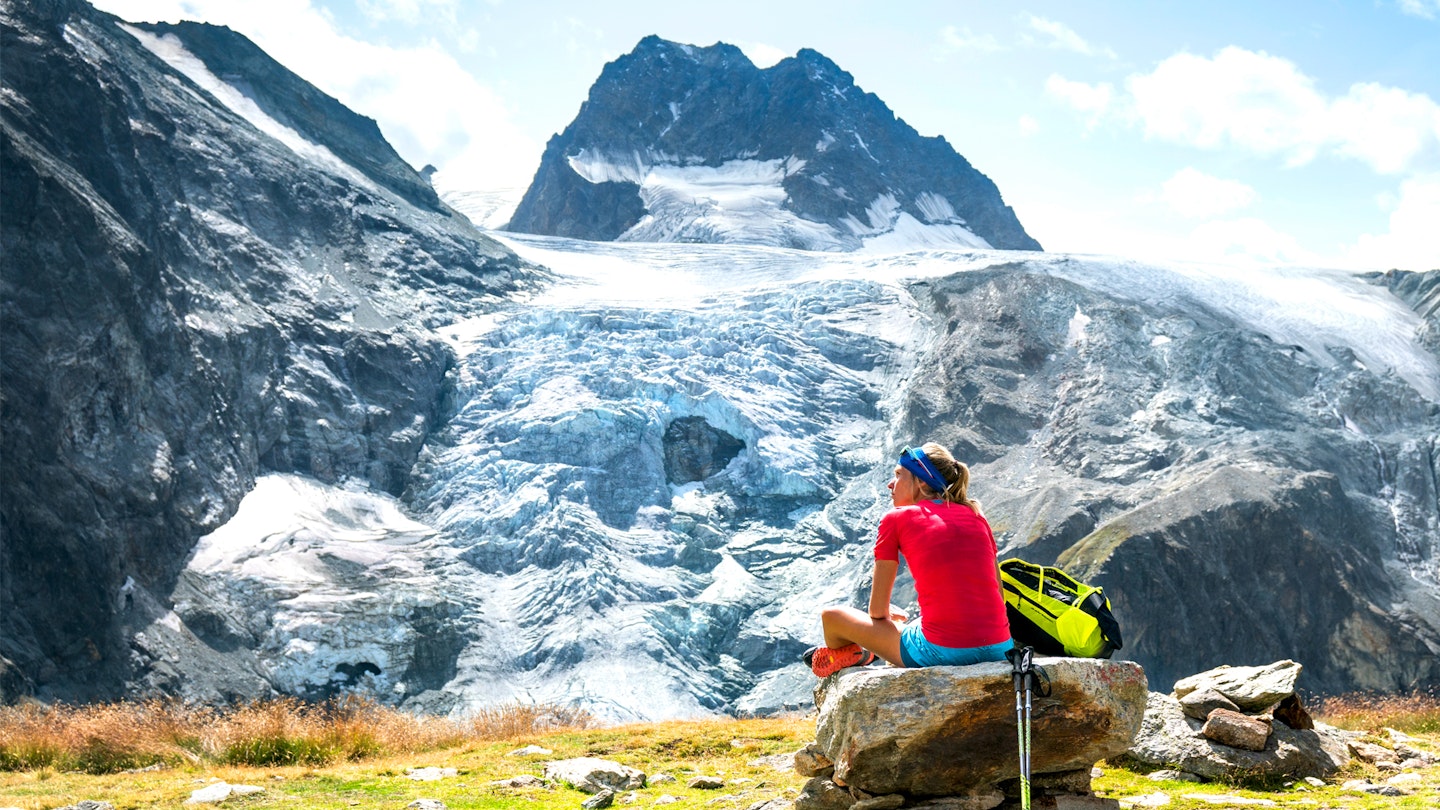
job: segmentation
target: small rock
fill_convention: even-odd
[[[1209,688],[1203,688],[1187,694],[1179,699],[1182,712],[1193,719],[1205,721],[1213,710],[1221,708],[1231,711],[1240,712],[1240,708],[1232,701],[1216,690]]]
[[[1402,789],[1389,784],[1379,785],[1371,783],[1366,780],[1351,780],[1342,784],[1341,789],[1375,795],[1379,795],[1391,797],[1407,795]]]
[[[1237,712],[1224,709],[1213,709],[1200,732],[1204,737],[1224,745],[1245,750],[1256,751],[1263,751],[1272,729],[1269,724]]]
[[[849,791],[827,778],[813,777],[803,787],[795,802],[795,810],[849,810],[856,801]]]
[[[60,808],[57,810],[116,810],[110,802],[91,800],[83,800],[77,803]],[[19,810],[19,808],[5,808],[2,810]]]
[[[505,756],[549,756],[553,754],[552,750],[541,747],[537,745],[532,744],[512,751]]]
[[[1148,774],[1148,779],[1156,781],[1179,781],[1197,783],[1204,782],[1203,778],[1187,772],[1173,769],[1163,769]]]
[[[1386,781],[1387,784],[1399,786],[1421,783],[1425,780],[1420,774],[1414,773],[1403,773],[1389,777]]]
[[[189,804],[204,803],[218,803],[228,798],[231,792],[231,786],[224,782],[219,782],[194,791],[185,803]]]
[[[1414,742],[1414,738],[1399,731],[1392,728],[1386,727],[1382,730],[1387,734],[1391,741],[1392,745],[1408,744]]]
[[[692,789],[711,790],[719,789],[725,786],[724,780],[715,777],[702,775],[693,778],[687,783],[687,787]]]
[[[587,810],[602,810],[609,807],[613,804],[615,796],[614,791],[609,788],[604,788],[588,799],[583,802],[581,806]]]
[[[641,796],[637,791],[631,791],[624,795],[620,800],[622,804],[634,804],[640,800]]]
[[[440,800],[428,798],[421,798],[413,801],[407,805],[407,809],[412,808],[415,810],[447,810],[447,806]]]
[[[265,792],[262,787],[240,784],[242,785],[231,785],[231,795],[236,796],[252,795]]]
[[[817,744],[813,742],[793,755],[793,767],[797,774],[806,777],[814,777],[827,776],[833,772],[833,762],[822,752]]]
[[[653,804],[659,805],[666,804],[675,803],[679,801],[678,797],[668,794],[663,794],[655,800]]]
[[[612,761],[595,758],[584,757],[545,763],[545,779],[569,784],[580,790],[594,794],[606,789],[617,792],[645,787],[646,775],[638,770]]]
[[[851,810],[897,810],[905,804],[905,797],[900,794],[887,794],[889,795],[877,796],[859,801],[852,805]]]
[[[1382,746],[1358,740],[1349,742],[1349,748],[1353,755],[1365,762],[1373,764],[1380,762],[1387,762],[1394,761],[1396,757],[1395,752]]]
[[[1146,808],[1167,806],[1171,801],[1170,796],[1162,791],[1131,798],[1118,800],[1121,808],[1138,807]]]
[[[794,765],[794,754],[786,753],[782,753],[764,757],[762,757],[751,760],[748,764],[752,767],[763,768],[768,768],[777,771],[787,771],[793,769]]]
[[[1418,749],[1402,741],[1394,744],[1395,754],[1402,762],[1408,760],[1417,759],[1421,761],[1426,765],[1432,764],[1436,761],[1436,757],[1432,754]]]
[[[677,778],[672,775],[665,773],[661,773],[649,780],[651,784],[661,784],[674,783],[678,781]]]
[[[1323,787],[1327,784],[1324,780],[1314,777],[1306,776],[1303,781],[1307,784],[1313,787]]]
[[[767,800],[762,800],[754,803],[745,809],[747,810],[790,810],[793,806],[793,802],[784,798],[777,797]]]
[[[1200,801],[1210,804],[1261,806],[1276,806],[1277,802],[1267,799],[1252,798],[1226,794],[1200,794],[1192,793],[1183,795],[1182,798]]]
[[[1281,721],[1291,728],[1299,730],[1311,730],[1315,728],[1313,719],[1304,708],[1297,695],[1292,695],[1280,701],[1276,706],[1271,708],[1270,713],[1274,719]]]
[[[1104,770],[1098,767],[1092,767],[1091,772],[1091,778],[1096,779],[1100,778],[1105,774]]]
[[[1070,794],[1075,795],[1086,795],[1091,793],[1091,780],[1090,771],[1083,769],[1035,774],[1031,780],[1032,791],[1054,795]]]
[[[457,769],[453,768],[443,768],[431,766],[417,769],[410,769],[406,771],[406,776],[411,779],[417,781],[438,781],[447,777],[452,777],[457,775]]]
[[[1401,762],[1400,766],[1402,770],[1413,770],[1422,769],[1428,767],[1431,763],[1423,759],[1413,758]]]
[[[528,774],[524,774],[514,776],[508,779],[489,782],[488,785],[492,787],[527,788],[544,787],[545,783],[542,779]]]

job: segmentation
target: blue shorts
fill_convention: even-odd
[[[905,625],[902,631],[900,649],[902,661],[907,668],[931,666],[956,666],[995,661],[1004,661],[1006,652],[1014,646],[1010,640],[995,644],[971,648],[953,648],[936,645],[924,638],[919,620]]]

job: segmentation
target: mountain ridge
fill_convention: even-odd
[[[219,101],[210,88],[165,60],[144,45],[147,34],[81,2],[46,0],[0,6],[5,93],[0,94],[0,169],[4,175],[0,316],[6,343],[0,358],[0,492],[0,667],[7,700],[31,688],[69,699],[116,698],[173,684],[181,675],[137,641],[137,630],[170,613],[172,597],[195,539],[225,523],[260,473],[291,470],[325,481],[363,480],[383,491],[400,491],[435,420],[454,354],[423,328],[440,310],[482,312],[543,275],[445,207],[416,205],[287,134],[282,141]],[[263,682],[243,660],[234,669],[247,691]]]
[[[605,240],[732,242],[846,251],[911,224],[929,232],[933,244],[1039,250],[989,179],[977,171],[941,137],[923,138],[874,95],[856,87],[852,76],[816,50],[805,49],[767,69],[756,68],[737,47],[722,42],[705,48],[670,42],[652,35],[604,68],[572,124],[548,142],[538,173],[506,228],[513,231]],[[684,177],[687,169],[775,163],[766,169],[746,165],[718,178]],[[746,220],[756,210],[788,222],[777,230]]]

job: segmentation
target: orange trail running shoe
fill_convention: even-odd
[[[824,678],[847,667],[868,665],[876,659],[875,654],[862,648],[857,644],[853,643],[841,648],[831,648],[824,646],[810,648],[803,654],[803,659],[817,677]]]

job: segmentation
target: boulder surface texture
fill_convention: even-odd
[[[1178,680],[1174,687],[1174,694],[1179,698],[1185,698],[1193,692],[1208,690],[1219,693],[1237,705],[1241,711],[1255,712],[1262,711],[1294,694],[1296,682],[1302,670],[1302,665],[1292,660],[1282,660],[1263,666],[1233,666],[1225,665]]]
[[[966,796],[1018,775],[1016,696],[1008,663],[988,663],[962,667],[851,669],[826,680],[815,692],[819,713],[816,743],[835,763],[836,779],[872,794],[903,793],[912,796]],[[1050,678],[1051,696],[1032,695],[1032,774],[1087,770],[1096,762],[1126,750],[1139,729],[1145,709],[1147,682],[1142,668],[1133,662],[1067,658],[1038,658]]]

